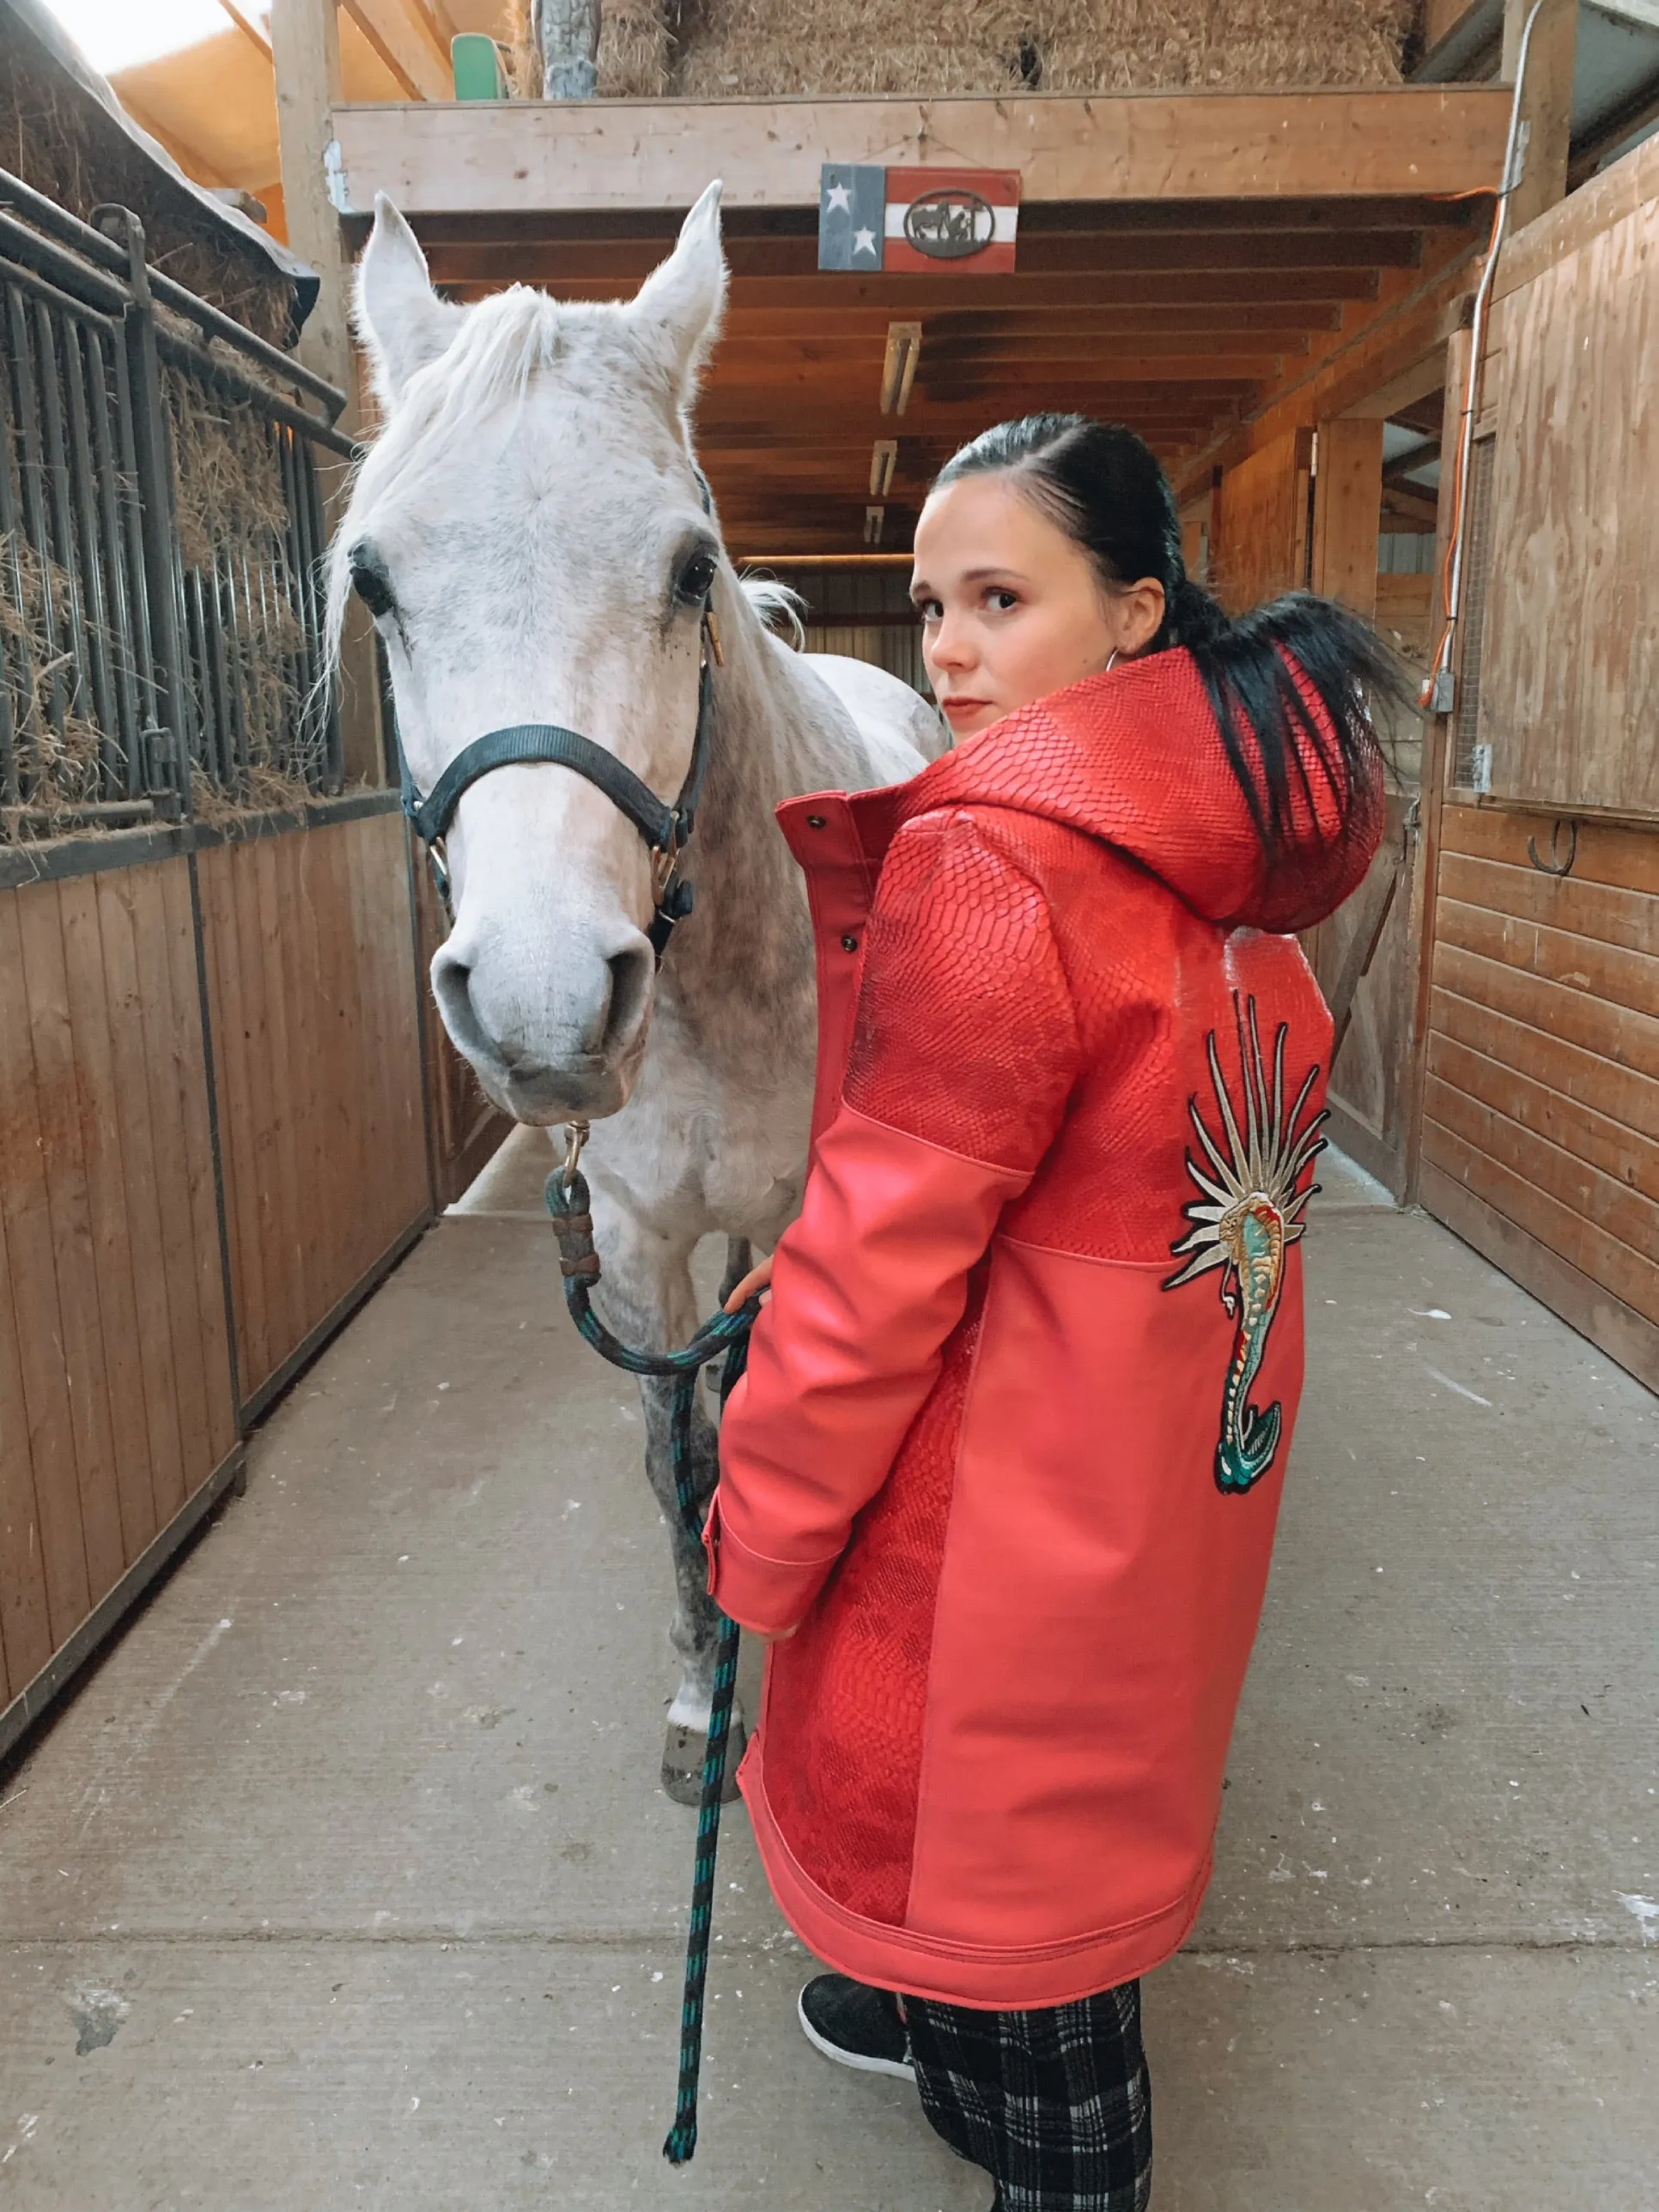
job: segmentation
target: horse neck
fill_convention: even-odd
[[[680,1004],[706,1038],[742,1030],[749,1019],[774,1020],[812,974],[812,947],[796,868],[773,816],[780,800],[819,781],[811,772],[816,753],[810,706],[788,664],[771,649],[758,618],[738,592],[727,591],[720,613],[726,664],[714,673],[709,760],[685,870],[695,888],[694,921],[681,928],[663,971],[661,988]]]

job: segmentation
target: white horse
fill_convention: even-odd
[[[778,800],[817,788],[864,788],[911,775],[944,742],[935,713],[899,680],[857,661],[799,654],[769,632],[760,612],[787,595],[738,583],[704,502],[688,424],[698,374],[717,337],[726,283],[714,184],[688,216],[675,250],[629,304],[565,304],[520,286],[465,309],[436,296],[413,232],[384,197],[358,270],[356,311],[385,422],[358,476],[331,552],[331,606],[337,626],[350,587],[369,605],[388,655],[402,744],[423,791],[471,740],[514,723],[562,723],[611,750],[671,804],[686,776],[698,714],[701,599],[710,578],[725,659],[714,675],[708,771],[686,866],[696,899],[657,970],[645,932],[654,907],[648,854],[641,835],[607,796],[566,767],[539,763],[497,769],[466,788],[447,842],[455,920],[431,969],[441,1018],[493,1102],[525,1123],[596,1120],[588,1154],[605,1320],[623,1340],[659,1351],[686,1341],[697,1322],[690,1257],[708,1232],[769,1249],[799,1206],[805,1172],[815,1037],[813,952],[801,880],[771,816]],[[671,1534],[678,1596],[672,1632],[684,1671],[669,1712],[664,1786],[694,1802],[708,1716],[715,1627],[701,1553],[681,1528],[669,1459],[667,1385],[644,1383],[647,1472]],[[714,1431],[701,1412],[695,1441],[700,1496],[715,1479]]]

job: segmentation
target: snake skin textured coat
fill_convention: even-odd
[[[1257,1623],[1303,1372],[1301,1239],[1321,1122],[1332,1025],[1292,931],[1328,914],[1364,877],[1381,830],[1380,787],[1337,799],[1317,767],[1293,798],[1286,852],[1271,872],[1192,658],[1172,650],[1026,708],[894,789],[792,801],[779,816],[808,883],[819,957],[820,1035],[812,1170],[721,1434],[722,1476],[706,1534],[714,1594],[747,1627],[799,1632],[769,1652],[763,1717],[739,1777],[775,1893],[790,1925],[828,1963],[866,1982],[947,2002],[1009,2008],[1058,2005],[1142,1974],[1181,1945],[1204,1893],[1233,1717]]]

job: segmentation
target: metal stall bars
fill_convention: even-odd
[[[5,435],[0,469],[0,628],[7,648],[0,697],[0,842],[175,818],[215,804],[289,805],[342,787],[338,707],[328,677],[319,565],[325,542],[319,467],[353,449],[334,428],[343,396],[295,362],[145,264],[143,226],[126,209],[101,209],[90,226],[0,171],[0,403]]]

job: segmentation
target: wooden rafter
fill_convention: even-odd
[[[434,20],[419,0],[341,0],[342,5],[410,98],[425,102],[448,102],[453,98],[453,72]]]
[[[272,50],[270,40],[238,0],[220,0],[220,5],[231,21],[268,61],[271,59]]]
[[[124,89],[121,104],[128,116],[155,141],[194,182],[214,188],[225,188],[229,182],[198,149],[181,140],[166,128],[142,103]]]

